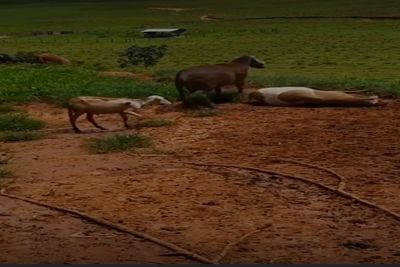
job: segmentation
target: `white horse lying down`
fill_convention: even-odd
[[[249,94],[249,100],[255,100],[264,104],[274,106],[374,106],[380,104],[378,96],[359,96],[340,91],[325,91],[304,87],[272,87],[268,88],[263,88]]]
[[[107,130],[103,127],[98,125],[95,121],[93,117],[94,114],[106,114],[119,113],[123,120],[125,127],[129,129],[130,127],[127,122],[128,118],[127,117],[128,114],[133,115],[137,117],[142,117],[141,115],[132,111],[126,111],[129,109],[138,109],[142,107],[151,103],[162,104],[170,104],[172,103],[160,96],[155,95],[140,99],[118,98],[97,97],[83,96],[70,99],[68,109],[68,111],[70,122],[75,132],[82,132],[76,125],[76,121],[78,117],[86,113],[87,115],[86,119],[96,127],[103,130]]]

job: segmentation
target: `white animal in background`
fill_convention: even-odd
[[[249,94],[249,100],[255,100],[264,104],[274,106],[359,106],[357,107],[366,106],[373,106],[381,104],[378,96],[363,96],[351,94],[341,91],[328,91],[320,90],[304,87],[271,87],[269,88],[263,88]]]
[[[116,98],[84,96],[82,96],[73,98],[69,100],[68,113],[71,124],[75,132],[82,132],[76,125],[76,120],[82,115],[86,113],[87,115],[86,119],[99,129],[106,130],[106,129],[96,123],[93,116],[96,114],[110,114],[117,113],[121,115],[126,128],[132,128],[127,124],[128,119],[127,115],[129,114],[138,117],[142,117],[141,115],[132,111],[129,111],[129,109],[137,110],[146,105],[155,104],[162,104],[167,105],[172,103],[161,96],[153,95],[142,99]]]

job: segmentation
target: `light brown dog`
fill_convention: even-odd
[[[153,95],[142,99],[116,98],[83,96],[70,99],[68,109],[68,113],[71,124],[75,132],[82,132],[76,125],[76,120],[82,115],[86,113],[87,115],[87,120],[93,124],[97,128],[104,130],[106,130],[105,128],[97,124],[93,116],[96,114],[109,114],[118,113],[122,117],[125,127],[129,129],[130,127],[127,122],[128,118],[127,115],[133,115],[137,117],[142,117],[141,115],[132,111],[126,111],[129,109],[137,110],[144,106],[152,103],[163,104],[170,104],[172,103],[160,96]]]

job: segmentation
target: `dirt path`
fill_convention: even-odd
[[[94,263],[133,263],[156,264],[168,263],[172,264],[185,263],[191,262],[174,256],[174,258],[162,256],[171,252],[154,244],[91,224],[86,223],[76,218],[46,209],[6,198],[1,197],[0,222],[1,229],[0,244],[0,263],[16,263],[27,264],[31,263],[52,264],[56,263],[63,264]]]
[[[222,263],[400,263],[400,222],[382,213],[316,187],[281,177],[224,168],[207,168],[190,166],[184,161],[242,164],[303,176],[327,185],[337,185],[336,178],[324,172],[302,166],[270,162],[275,158],[286,158],[316,164],[333,169],[347,178],[345,190],[400,213],[400,179],[400,123],[398,116],[400,101],[395,100],[386,107],[370,108],[284,108],[251,106],[243,104],[220,105],[221,115],[210,117],[180,117],[175,125],[157,128],[142,128],[139,133],[152,138],[157,153],[148,150],[100,155],[88,154],[85,144],[87,138],[115,133],[94,133],[81,135],[70,133],[53,134],[46,139],[30,142],[4,144],[15,155],[8,168],[17,176],[7,192],[79,210],[144,231],[210,258],[217,256],[225,245],[258,228],[264,228],[261,232],[251,236],[228,252]],[[138,262],[187,263],[191,261],[179,257],[160,257],[162,248],[50,211],[1,198],[2,207],[13,214],[0,219],[7,219],[8,227],[1,227],[0,262],[15,263],[22,261],[61,263],[65,261],[76,263]],[[39,102],[22,107],[33,116],[47,121],[51,128],[68,126],[66,111]],[[162,108],[147,108],[142,114],[156,118],[173,118],[183,115],[179,110],[166,110]],[[74,233],[87,231],[85,227],[97,234],[106,232],[118,236],[111,238],[63,238]],[[38,239],[32,223],[35,214],[52,214],[42,226]],[[119,116],[98,117],[99,123],[114,129],[122,126]],[[89,248],[80,250],[78,256],[71,249],[80,242],[86,244]],[[47,249],[26,252],[27,242],[33,242],[38,249],[42,246]],[[92,128],[82,120],[78,124],[83,128]],[[54,251],[58,253],[56,258],[48,255]],[[67,241],[71,250],[63,250]],[[113,248],[109,254],[102,254],[109,248]],[[94,258],[95,253],[101,253],[101,258]]]

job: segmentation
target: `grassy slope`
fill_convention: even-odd
[[[141,45],[168,44],[170,54],[149,71],[166,74],[170,78],[181,68],[201,63],[222,62],[243,54],[253,54],[267,61],[268,69],[251,71],[251,80],[264,85],[312,85],[321,88],[361,88],[400,91],[400,80],[396,72],[400,67],[400,21],[368,21],[339,19],[325,20],[257,20],[247,21],[237,20],[246,17],[283,16],[309,16],[313,15],[336,16],[360,15],[367,16],[395,16],[400,14],[400,7],[395,0],[370,1],[360,0],[349,1],[341,0],[324,1],[314,0],[283,0],[249,1],[207,0],[188,1],[180,0],[91,1],[85,0],[34,1],[22,0],[11,1],[0,0],[0,34],[11,35],[10,39],[0,39],[1,52],[12,53],[19,51],[50,51],[64,55],[73,61],[74,67],[64,67],[0,66],[0,101],[29,101],[36,97],[55,100],[64,104],[66,97],[82,94],[137,96],[151,92],[165,92],[172,98],[176,96],[171,82],[162,85],[133,83],[126,80],[98,78],[94,71],[106,69],[118,69],[115,56],[119,50],[135,43]],[[143,27],[177,26],[189,29],[187,37],[171,39],[142,39],[139,31]],[[75,35],[35,37],[28,34],[35,30],[75,30]],[[198,17],[205,14],[212,14],[226,19],[218,22],[201,22]],[[189,9],[181,12],[151,9],[155,7],[180,7]]]

